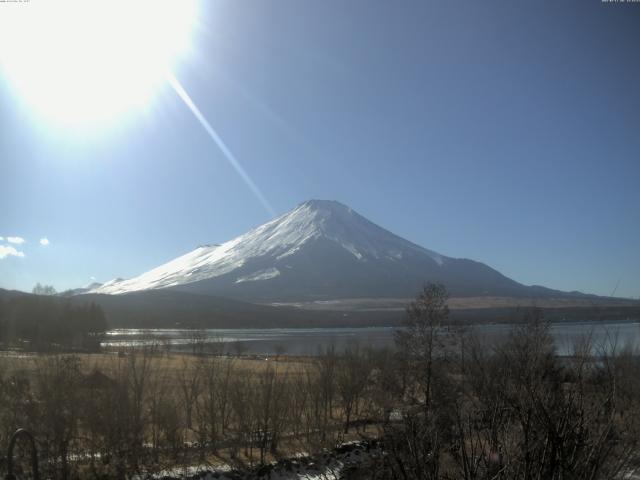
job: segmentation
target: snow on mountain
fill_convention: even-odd
[[[92,282],[82,287],[73,289],[66,290],[58,295],[62,296],[68,296],[66,297],[87,293],[102,286],[101,282]]]
[[[301,204],[293,210],[234,239],[220,245],[205,245],[130,280],[116,279],[92,290],[91,293],[118,294],[136,291],[172,287],[196,282],[221,276],[240,268],[251,259],[269,257],[276,261],[281,261],[301,250],[305,245],[320,238],[333,242],[362,262],[380,259],[401,260],[408,252],[424,254],[440,266],[446,261],[447,257],[413,244],[376,225],[341,203],[334,201],[311,200]],[[275,266],[236,277],[235,283],[269,280],[281,274]]]
[[[500,295],[509,296],[532,295],[531,287],[525,287],[484,264],[470,260],[451,258],[412,243],[378,226],[337,201],[311,200],[301,204],[291,211],[234,239],[219,245],[203,245],[182,256],[129,280],[116,279],[90,291],[90,293],[117,294],[156,289],[169,289],[201,294],[226,296],[243,300],[269,302],[361,297],[411,297],[428,281],[443,282],[453,295]],[[545,289],[539,290],[535,294],[546,294]]]
[[[276,277],[280,275],[280,271],[276,268],[270,268],[258,271],[253,274],[247,276],[239,277],[235,283],[238,283],[250,281],[257,281],[270,279]]]

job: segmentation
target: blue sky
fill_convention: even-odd
[[[203,3],[191,53],[174,71],[177,78],[279,214],[310,198],[337,199],[394,233],[446,255],[480,260],[522,283],[609,295],[620,280],[616,295],[640,297],[640,4],[608,4],[593,0],[553,2],[459,1],[448,2],[351,0],[242,2],[228,0]],[[111,278],[133,276],[203,244],[226,241],[268,220],[270,215],[208,137],[184,103],[167,84],[146,111],[133,111],[120,121],[91,134],[41,123],[16,97],[4,76],[0,76],[0,257],[0,287],[27,290],[40,281],[61,290]],[[24,244],[7,243],[8,236],[25,238]],[[25,255],[7,254],[11,248]]]

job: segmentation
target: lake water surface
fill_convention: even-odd
[[[363,347],[383,348],[393,346],[395,327],[372,327],[367,328],[258,329],[211,329],[198,331],[175,329],[119,329],[109,331],[103,345],[114,349],[158,344],[175,351],[190,351],[197,345],[211,351],[265,355],[284,353],[291,355],[316,355],[320,348],[335,346],[338,351],[350,345],[357,344]],[[575,342],[586,335],[590,335],[594,344],[598,346],[605,345],[609,350],[614,343],[618,349],[628,345],[636,348],[640,348],[640,321],[612,321],[610,322],[567,322],[552,324],[551,331],[559,354],[564,355],[571,354]],[[507,337],[513,326],[506,324],[493,324],[468,327],[469,331],[476,335],[489,346],[498,343]]]

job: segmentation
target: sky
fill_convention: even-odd
[[[37,281],[63,290],[118,277],[132,277],[203,244],[224,242],[312,198],[338,200],[396,234],[445,255],[480,260],[521,283],[606,295],[640,298],[640,3],[603,3],[598,0],[521,2],[479,1],[276,0],[260,2],[213,0],[200,4],[188,54],[175,62],[174,76],[271,206],[265,206],[225,157],[169,82],[161,85],[146,108],[132,109],[114,122],[92,131],[42,120],[18,95],[5,71],[0,76],[0,288],[30,291]]]

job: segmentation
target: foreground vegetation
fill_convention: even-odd
[[[20,426],[30,429],[37,436],[42,472],[50,478],[124,478],[135,473],[149,475],[182,465],[214,465],[223,463],[244,469],[302,452],[312,454],[354,438],[377,439],[376,448],[383,453],[366,460],[363,468],[341,472],[345,478],[410,479],[587,479],[620,478],[633,470],[640,426],[640,360],[629,351],[616,351],[614,339],[606,346],[592,345],[588,337],[577,344],[572,358],[556,357],[548,326],[535,312],[500,345],[489,346],[461,331],[442,331],[448,315],[445,289],[432,284],[408,308],[406,329],[398,333],[396,351],[374,351],[353,345],[342,353],[329,349],[310,359],[279,358],[251,360],[221,355],[175,355],[156,347],[114,355],[46,355],[24,358],[4,358],[0,364],[0,445],[6,445],[11,432]]]

